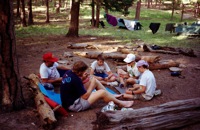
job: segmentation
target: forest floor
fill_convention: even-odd
[[[39,67],[42,62],[42,55],[46,52],[51,52],[62,60],[68,60],[69,64],[73,64],[74,61],[81,60],[85,61],[89,65],[95,59],[91,59],[80,57],[75,55],[69,59],[69,58],[63,58],[64,52],[85,51],[89,51],[86,49],[69,49],[68,45],[72,43],[83,43],[103,45],[112,45],[113,38],[84,36],[76,39],[72,39],[62,36],[50,36],[46,37],[35,37],[23,38],[17,39],[17,48],[19,64],[21,78],[22,78],[23,94],[27,105],[26,109],[20,111],[9,113],[4,114],[0,114],[0,129],[4,130],[19,129],[28,129],[32,130],[39,129],[43,129],[40,120],[38,113],[34,104],[32,92],[29,89],[28,81],[21,77],[26,76],[32,73],[38,74],[39,70]],[[162,95],[154,98],[148,102],[136,101],[132,107],[133,109],[137,109],[150,106],[159,105],[171,101],[189,99],[193,98],[200,97],[200,79],[199,81],[200,70],[195,68],[200,66],[200,51],[195,51],[196,57],[190,57],[182,55],[175,55],[154,53],[144,52],[139,52],[140,55],[159,55],[163,59],[171,59],[180,63],[187,67],[183,68],[182,74],[186,78],[171,77],[169,69],[155,70],[151,71],[154,73],[157,83],[157,85],[162,91]],[[77,113],[73,112],[69,112],[69,117],[63,117],[56,114],[57,121],[56,125],[54,129],[57,130],[92,130],[94,125],[92,124],[96,119],[96,113],[100,111],[106,104],[102,101],[99,101],[92,106],[92,108],[86,111]],[[113,72],[115,72],[116,63],[111,59],[106,59]],[[185,130],[198,130],[200,125],[196,124],[198,125],[188,126],[181,129]],[[97,51],[102,51],[106,52],[111,50],[94,50]],[[116,49],[114,46],[112,51]],[[112,88],[114,91],[116,89]]]

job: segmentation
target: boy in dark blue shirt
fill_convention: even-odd
[[[113,101],[113,102],[121,107],[130,107],[133,105],[133,101],[123,101],[119,100],[113,95],[106,91],[105,87],[95,78],[91,78],[90,83],[87,87],[84,86],[82,81],[88,78],[88,73],[85,71],[89,68],[88,67],[83,61],[78,61],[74,63],[72,70],[68,70],[64,75],[62,80],[61,91],[60,89],[62,105],[64,108],[69,110],[79,112],[77,111],[82,111],[87,109],[94,103],[100,99],[102,99],[106,102],[108,102]],[[92,92],[95,89],[98,91]]]

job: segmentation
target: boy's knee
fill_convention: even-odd
[[[106,94],[106,90],[102,89],[101,89],[99,90],[98,90],[101,95],[105,95]]]

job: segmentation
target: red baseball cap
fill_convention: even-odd
[[[50,51],[49,53],[45,53],[43,56],[43,60],[45,61],[56,62],[58,61],[58,58],[54,57],[52,53]]]

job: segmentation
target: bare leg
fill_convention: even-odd
[[[124,94],[123,93],[123,98],[128,99],[133,99],[133,95],[131,94],[126,94],[128,93]]]
[[[136,82],[136,79],[132,78],[129,78],[126,80],[127,84],[132,84],[133,86]]]
[[[116,77],[115,76],[111,76],[108,80],[108,82],[112,82],[116,81]]]
[[[97,100],[102,99],[107,103],[111,101],[113,101],[113,102],[121,107],[130,107],[132,106],[134,102],[132,101],[124,101],[116,99],[113,95],[102,89],[100,90],[99,90],[95,92],[91,93],[90,97],[88,98],[88,102],[91,104],[95,103]]]
[[[118,75],[122,74],[126,74],[127,73],[123,70],[122,69],[118,69],[117,71]],[[119,76],[119,80],[121,84],[125,84],[124,81],[124,79],[123,78]]]

